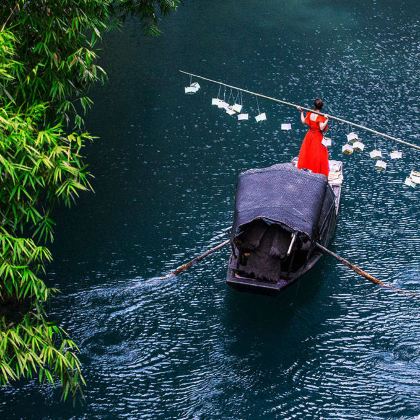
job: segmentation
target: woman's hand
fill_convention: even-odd
[[[298,106],[297,108],[298,112],[302,113],[303,111],[303,109],[302,108]]]

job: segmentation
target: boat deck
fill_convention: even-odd
[[[330,170],[328,178],[328,182],[334,192],[335,198],[336,213],[338,214],[341,195],[341,189],[343,181],[343,165],[341,161],[329,160],[329,166]]]
[[[336,213],[338,214],[341,195],[341,189],[343,181],[343,165],[342,161],[333,160],[329,160],[329,170],[330,170],[328,178],[328,182],[332,189],[334,193],[335,197]],[[297,164],[298,158],[296,157],[292,161],[292,163],[296,168]]]

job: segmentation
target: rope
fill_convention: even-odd
[[[238,100],[240,96],[241,91],[240,93],[238,90],[236,97],[235,96],[235,101],[233,101],[237,104],[238,104]]]
[[[258,116],[261,112],[260,111],[259,105],[258,98],[256,95],[255,99],[256,97],[257,108],[258,112]]]
[[[230,103],[231,98],[233,98],[233,91],[231,87],[229,97],[228,96],[228,101],[226,102]]]
[[[374,134],[399,143],[413,148],[420,151],[420,146],[395,137],[389,135],[353,122],[346,120],[342,118],[325,114],[290,102],[261,94],[237,87],[218,81],[194,74],[182,70],[178,70],[182,73],[187,75],[191,75],[197,78],[213,83],[219,84],[224,86],[230,88],[253,95],[282,104],[298,109],[300,108],[307,111],[321,115],[330,117],[329,118],[345,124],[348,124],[354,127],[365,130]]]

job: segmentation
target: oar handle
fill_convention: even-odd
[[[227,239],[196,257],[189,261],[181,265],[174,270],[169,273],[161,278],[162,279],[170,278],[171,277],[176,276],[187,270],[192,266],[200,261],[206,257],[212,254],[230,243],[230,239]]]

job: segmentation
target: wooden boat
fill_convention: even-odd
[[[323,175],[296,169],[296,159],[291,163],[277,164],[267,168],[249,170],[240,174],[237,187],[234,221],[231,233],[231,255],[229,261],[227,279],[228,285],[236,289],[267,293],[279,292],[296,281],[316,264],[322,255],[316,245],[317,242],[327,247],[334,234],[340,199],[343,177],[341,161],[330,161],[330,174],[328,179]]]

